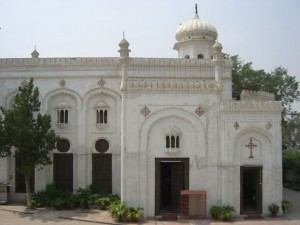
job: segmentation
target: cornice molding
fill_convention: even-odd
[[[71,58],[4,58],[0,59],[0,67],[6,67],[29,66],[43,67],[48,66],[92,66],[115,65],[119,65],[120,63],[118,57],[77,57]],[[154,66],[152,65],[161,66],[213,66],[212,60],[202,59],[190,59],[168,58],[131,58],[129,65],[132,66]],[[224,66],[232,66],[232,62],[229,60],[225,60]]]
[[[283,107],[281,101],[257,101],[251,100],[253,101],[225,101],[221,102],[220,109],[223,112],[282,112]]]
[[[127,91],[130,92],[159,92],[163,91],[172,92],[185,92],[185,91],[197,93],[215,93],[221,90],[217,82],[213,81],[201,81],[195,80],[197,81],[179,80],[131,80],[127,81]]]

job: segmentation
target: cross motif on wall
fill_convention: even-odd
[[[252,142],[253,138],[251,136],[250,138],[250,142],[246,145],[244,146],[250,149],[250,156],[247,158],[254,158],[252,154],[252,150],[256,147],[258,146]]]

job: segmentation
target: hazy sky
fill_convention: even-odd
[[[233,55],[237,54],[246,62],[253,62],[254,68],[263,69],[269,72],[279,65],[288,69],[290,75],[296,76],[300,82],[300,0],[294,0],[113,0],[0,0],[0,58],[23,58],[30,57],[35,45],[41,57],[118,57],[118,44],[122,37],[123,30],[125,33],[125,37],[130,44],[131,57],[160,57],[177,58],[177,53],[173,48],[176,30],[181,23],[194,17],[195,11],[195,3],[197,3],[199,16],[209,21],[216,27],[219,36],[218,40],[222,43],[224,52]]]

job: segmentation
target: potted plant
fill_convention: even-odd
[[[230,221],[232,218],[235,211],[235,208],[229,205],[225,205],[227,206],[222,206],[221,209],[219,216],[220,219],[224,221]]]
[[[271,203],[270,205],[269,203],[268,209],[270,213],[271,217],[276,217],[277,214],[279,210],[279,206],[277,204],[273,203]]]
[[[217,220],[219,219],[219,215],[221,211],[221,206],[214,205],[210,207],[209,214],[211,215],[212,219]]]
[[[144,209],[140,207],[134,208],[135,207],[130,207],[127,212],[127,219],[131,222],[135,223],[139,221],[139,220],[143,218],[144,214],[143,211]]]
[[[285,211],[289,211],[293,206],[293,205],[290,201],[286,200],[284,200],[281,202],[281,205],[282,209],[284,215]]]

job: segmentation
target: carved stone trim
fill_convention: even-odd
[[[141,109],[140,113],[145,117],[148,116],[151,111],[145,106]]]
[[[24,79],[21,83],[21,86],[25,87],[23,86],[27,85],[28,82],[25,80]]]
[[[101,88],[102,87],[106,84],[105,80],[101,78],[98,82],[98,84]]]
[[[269,121],[266,125],[267,130],[268,129],[271,129],[272,127],[272,125]]]
[[[201,107],[199,106],[195,111],[195,112],[200,118],[205,112],[205,110]]]
[[[59,81],[59,85],[62,87],[65,87],[65,83],[66,83],[64,79],[62,79]]]
[[[237,122],[235,122],[234,127],[237,131],[239,128],[239,123]]]
[[[127,90],[136,92],[137,91],[143,92],[162,91],[174,91],[178,92],[185,91],[189,91],[199,93],[215,93],[221,89],[219,87],[216,81],[203,81],[195,80],[191,81],[185,80],[130,80],[128,81],[127,82]]]
[[[248,158],[252,159],[253,158],[254,158],[252,151],[256,146],[257,148],[257,145],[253,143],[253,139],[254,138],[250,137],[250,140],[248,144],[244,146],[248,148],[249,148],[250,152],[250,154]]]
[[[282,103],[279,101],[266,101],[268,102],[260,101],[224,101],[222,102],[221,103],[220,110],[223,112],[270,112],[282,112]]]

